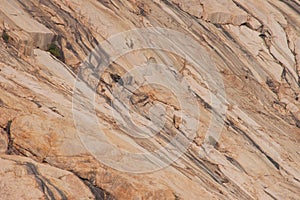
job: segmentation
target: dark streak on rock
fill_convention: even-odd
[[[267,84],[273,93],[277,94],[278,92],[278,87],[276,83],[270,78],[267,78],[266,84]]]
[[[300,180],[295,177],[294,176],[294,180],[300,183]]]
[[[296,1],[290,0],[279,0],[282,2],[286,4],[287,5],[298,14],[300,15],[300,6]]]
[[[264,191],[265,193],[273,199],[276,200],[278,199],[275,197],[270,193],[265,190]]]
[[[205,164],[196,157],[194,155],[190,154],[186,154],[189,159],[194,161],[194,162],[199,168],[203,170],[215,181],[220,184],[224,183],[225,182],[227,181],[224,179],[219,175],[210,170]]]
[[[93,194],[96,200],[114,200],[116,199],[113,195],[101,188],[95,185],[91,182],[91,180],[84,178],[80,176],[74,172],[72,173],[77,176],[80,180],[82,180],[83,183],[88,186],[90,190]]]
[[[118,11],[119,9],[115,4],[115,3],[110,0],[97,0],[97,1],[106,7],[112,10],[113,10],[113,8],[117,9]],[[121,1],[120,3],[122,3]]]
[[[11,130],[10,132],[12,121],[13,120],[9,120],[7,123],[6,128],[5,126],[4,130],[7,134],[8,138],[8,145],[6,153],[8,154],[12,154],[13,152],[13,140],[11,136]]]
[[[60,190],[54,185],[46,178],[39,174],[39,173],[34,164],[27,162],[26,165],[29,174],[30,174],[34,175],[36,180],[47,199],[50,197],[51,200],[55,200],[55,197],[53,193],[49,187],[47,186],[50,185],[59,193],[59,194],[61,198],[59,199],[63,200],[67,200],[67,196]]]
[[[86,37],[88,41],[91,45],[93,47],[97,46],[99,44],[97,40],[93,37],[89,28],[80,24],[76,18],[66,11],[62,9],[57,5],[53,2],[44,0],[40,0],[39,2],[40,4],[53,9],[54,11],[58,12],[64,21],[64,24],[68,27],[67,31],[72,32],[75,40],[76,42],[84,52],[86,54],[88,54],[91,50],[84,42],[84,40],[82,40],[82,36]],[[36,16],[32,15],[35,13],[28,13],[38,21],[43,24],[48,28],[52,30],[56,33],[60,33],[62,32],[59,27],[57,27],[55,23],[49,19],[48,15],[43,16],[43,15]],[[41,5],[40,7],[33,6],[31,2],[28,2],[24,3],[24,1],[18,0],[18,1],[22,6],[25,9],[29,7],[32,7],[36,9],[35,12],[39,13],[43,13],[45,12],[41,9]],[[63,38],[67,41],[69,40],[68,39],[66,35],[58,35],[57,37],[56,35],[56,40],[61,44],[61,39]],[[70,48],[76,57],[79,54],[72,48]]]
[[[201,97],[195,92],[192,91],[192,92],[195,96],[200,102],[203,107],[208,110],[212,111],[213,110],[212,106],[208,103]]]
[[[275,168],[279,170],[280,169],[280,165],[271,157],[268,155],[267,154],[267,153],[262,150],[260,146],[256,143],[255,143],[253,139],[246,134],[248,133],[246,133],[237,127],[236,127],[232,121],[228,120],[229,121],[225,121],[225,124],[228,126],[232,127],[235,131],[239,133],[252,145],[256,148],[271,162]]]
[[[54,194],[53,193],[49,187],[48,187],[40,176],[40,175],[36,168],[33,164],[28,162],[29,163],[26,163],[27,170],[29,174],[32,174],[35,178],[40,187],[40,188],[43,192],[45,195],[46,199],[50,199],[49,198],[52,200],[55,200]]]
[[[63,115],[58,111],[56,107],[49,107],[50,110],[59,115],[62,117],[64,117],[64,115]]]
[[[226,159],[233,165],[240,170],[240,171],[245,172],[244,168],[233,158],[226,155],[225,154]]]
[[[35,104],[36,104],[38,108],[41,108],[42,106],[39,101],[34,100],[30,100]]]
[[[114,82],[118,83],[123,86],[124,84],[124,83],[120,75],[116,74],[110,74],[110,76]]]
[[[292,117],[295,122],[296,127],[299,128],[300,128],[300,121],[292,112],[291,115]]]

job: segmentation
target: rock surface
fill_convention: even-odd
[[[55,168],[45,164],[37,163],[31,159],[12,155],[9,156],[5,155],[1,155],[0,161],[1,165],[1,169],[0,173],[2,177],[0,181],[1,193],[1,198],[9,200],[10,199],[93,199],[94,197],[89,188],[83,181],[70,172]]]
[[[22,9],[20,4],[16,1],[2,1],[0,7],[0,13],[1,19],[0,23],[4,24],[5,30],[9,36],[9,41],[17,48],[20,53],[24,53],[31,56],[33,48],[40,48],[44,50],[47,50],[52,41],[54,37],[54,33],[43,25],[32,18],[29,13]]]
[[[295,0],[269,0],[263,1],[247,0],[204,0],[196,1],[178,0],[130,1],[62,0],[37,1],[3,0],[0,6],[0,30],[2,34],[0,56],[0,199],[300,199],[300,105],[299,101],[300,41],[300,3]],[[50,43],[55,43],[58,55],[46,51]],[[148,154],[160,148],[165,149],[155,154]],[[171,142],[172,137],[179,141],[179,145]],[[161,28],[172,29],[167,34]],[[155,87],[145,83],[154,82]],[[133,32],[139,28],[149,28]],[[178,148],[182,154],[178,156]]]

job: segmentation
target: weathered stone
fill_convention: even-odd
[[[221,24],[227,24],[240,25],[247,22],[249,18],[249,14],[248,14],[244,11],[236,6],[231,0],[227,0],[223,1],[216,0],[210,1],[212,0],[202,0],[200,1],[203,6],[203,11],[202,18],[212,23]]]
[[[271,55],[275,57],[277,61],[283,64],[289,71],[296,80],[298,80],[297,74],[295,70],[295,59],[291,51],[288,46],[288,42],[286,34],[285,29],[287,25],[287,21],[281,12],[274,7],[271,2],[263,1],[257,1],[251,0],[247,1],[243,0],[239,0],[235,2],[237,2],[247,10],[255,17],[260,20],[266,28],[270,35],[266,39],[272,42],[267,44]]]
[[[1,177],[0,184],[0,196],[4,199],[10,200],[22,198],[23,199],[67,199],[94,199],[94,197],[90,190],[80,179],[70,172],[43,164],[37,163],[31,159],[18,156],[14,156],[0,155],[0,166],[1,164],[0,173]]]
[[[300,59],[299,24],[299,15],[294,8],[299,8],[294,1],[214,0],[188,1],[183,0],[161,1],[132,0],[128,1],[103,1],[87,0],[11,1],[5,0],[0,6],[1,31],[5,29],[13,41],[6,44],[4,38],[0,40],[0,131],[0,199],[218,199],[295,199],[299,196],[300,164],[300,113],[298,76]],[[60,35],[58,42],[64,54],[64,63],[44,50],[54,33]],[[187,41],[171,35],[164,38],[159,26],[178,31]],[[125,31],[146,26],[151,28],[153,35],[149,35],[144,32],[134,33]],[[175,137],[183,144],[188,140],[187,150],[180,146],[166,148]],[[105,63],[120,50],[127,52],[110,63]],[[167,149],[156,157],[152,153],[159,149]],[[100,45],[91,57],[87,57],[92,49]],[[192,48],[196,44],[204,47],[196,50]],[[137,155],[145,153],[149,156],[144,158]],[[158,170],[155,164],[165,165]],[[142,174],[144,169],[155,169]],[[111,39],[116,34],[123,37]],[[177,155],[178,149],[182,149],[182,154]],[[157,45],[158,49],[147,48]],[[110,43],[101,43],[107,39]],[[17,49],[10,47],[12,43]],[[25,52],[28,56],[20,56]]]
[[[6,152],[8,147],[8,141],[9,143],[8,138],[8,137],[7,133],[3,130],[0,129],[0,154],[3,153],[5,153]]]
[[[203,11],[203,4],[201,4],[201,1],[197,0],[188,0],[190,1],[182,0],[172,0],[173,3],[177,5],[183,10],[188,13],[196,17],[201,18]]]
[[[1,23],[9,24],[10,29],[8,34],[12,39],[12,44],[18,48],[20,52],[26,55],[31,55],[33,48],[39,48],[45,50],[47,50],[53,39],[54,33],[43,25],[38,22],[31,17],[28,13],[24,12],[15,0],[7,1],[9,0],[5,0],[1,2],[0,9],[0,15],[2,19],[0,22]]]
[[[258,20],[253,17],[250,17],[250,18],[247,22],[248,25],[249,23],[249,27],[254,30],[255,30],[259,29],[262,25],[261,24]]]

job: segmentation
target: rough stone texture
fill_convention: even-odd
[[[8,137],[5,131],[1,130],[0,131],[0,153],[5,153],[7,151],[8,147]]]
[[[26,55],[31,55],[33,48],[39,48],[45,50],[47,50],[52,41],[54,34],[53,32],[32,18],[28,13],[21,9],[21,5],[19,5],[18,1],[14,0],[10,1],[11,0],[2,0],[0,6],[0,22],[3,26],[4,30],[6,31],[10,38],[9,42],[13,44],[18,49],[20,53],[24,53]]]
[[[203,6],[203,19],[208,21],[212,23],[225,24],[242,25],[240,24],[246,23],[249,18],[248,14],[244,11],[235,5],[233,1],[231,0],[220,1],[216,0],[212,1],[206,0],[201,1],[201,2]]]
[[[55,41],[63,52],[64,59],[60,61],[42,49],[34,49],[31,55],[25,56],[19,55],[24,51],[21,46],[14,45],[1,39],[0,44],[0,197],[7,199],[88,199],[300,199],[300,105],[299,101],[300,25],[299,3],[295,0],[286,1],[226,0],[188,1],[184,0],[144,1],[140,0],[120,1],[73,0],[25,1],[1,1],[0,10],[1,31],[8,30],[21,40],[27,41],[25,32],[29,34],[34,46],[48,43],[54,32],[57,36]],[[80,70],[81,81],[97,91],[95,109],[99,125],[113,144],[129,151],[150,150],[165,143],[165,139],[176,134],[187,134],[186,123],[192,122],[194,113],[200,112],[200,125],[193,142],[185,153],[168,167],[150,173],[138,174],[122,172],[105,165],[94,157],[80,139],[73,118],[72,95],[74,91],[74,83]],[[166,128],[154,137],[157,146],[152,146],[149,141],[144,142],[129,136],[115,121],[111,103],[116,100],[112,92],[118,85],[125,85],[128,80],[117,78],[135,66],[153,63],[167,64],[170,74],[175,73],[177,78],[185,77],[200,110],[190,110],[190,116],[178,117],[180,106],[169,91],[162,88],[154,90],[149,87],[140,88],[132,97],[133,114],[140,114],[135,123],[145,125],[151,119],[148,115],[151,105],[158,104],[167,110]],[[93,48],[114,34],[140,27],[164,27],[178,31],[197,40],[214,62],[224,83],[226,97],[219,91],[212,91],[206,87],[204,77],[208,72],[179,56],[146,49],[132,52],[118,59],[104,72],[99,74],[90,67],[80,68],[82,63]],[[94,126],[86,116],[94,116],[89,104],[81,104],[76,108],[81,114],[79,119],[85,123],[86,138],[95,136]],[[220,138],[206,138],[205,134],[215,113],[224,117],[224,125]],[[126,48],[134,48],[143,42],[131,39],[129,35],[121,44]],[[199,54],[199,59],[205,63],[199,52],[189,52],[189,47],[182,44],[176,44],[185,52]],[[126,161],[129,168],[140,165],[133,158]],[[211,91],[219,105],[214,105],[211,99]],[[99,52],[104,61],[109,52]],[[157,68],[157,79],[165,78]],[[136,81],[143,81],[144,77],[137,74]],[[123,111],[122,105],[116,104],[117,111]],[[226,113],[220,112],[224,107],[228,108]],[[11,15],[10,8],[18,15]],[[7,4],[14,4],[13,9]]]
[[[0,161],[1,167],[0,172],[1,176],[0,185],[0,195],[2,199],[12,200],[15,199],[95,199],[88,186],[83,183],[80,179],[70,172],[55,168],[48,165],[37,163],[31,159],[18,156],[14,156],[0,155]]]

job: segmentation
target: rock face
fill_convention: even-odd
[[[12,156],[2,155],[0,159],[1,167],[1,179],[0,183],[1,187],[1,198],[6,199],[76,199],[93,199],[94,197],[89,188],[77,177],[73,174],[69,172],[52,167],[48,165],[37,163],[30,159],[18,156]]]
[[[0,199],[300,199],[300,105],[299,101],[300,39],[300,4],[295,0],[285,1],[269,0],[263,1],[247,0],[202,0],[198,1],[176,0],[153,1],[133,0],[126,1],[62,0],[34,1],[2,0],[0,6],[0,30],[2,34],[0,56]],[[50,53],[46,51],[53,42],[58,49]],[[61,54],[57,59],[56,51]]]
[[[20,53],[24,53],[26,55],[31,55],[34,48],[40,48],[44,50],[47,50],[52,41],[54,34],[53,32],[35,20],[26,12],[22,9],[20,4],[16,1],[2,1],[0,7],[1,24],[4,24],[5,31],[9,38],[9,41],[17,48]]]

